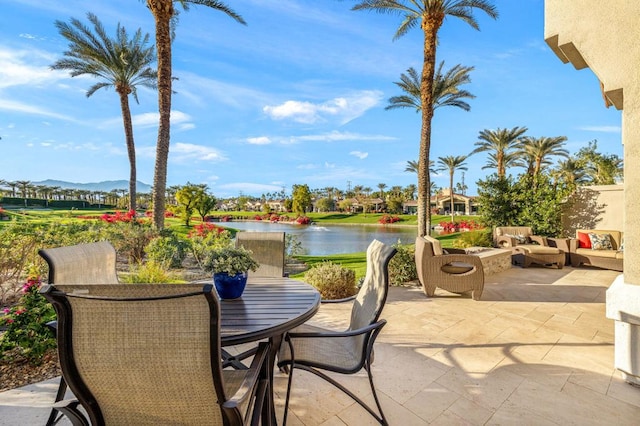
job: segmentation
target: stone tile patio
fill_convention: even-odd
[[[437,290],[435,298],[427,299],[419,288],[392,288],[383,315],[388,322],[376,345],[374,378],[387,417],[392,425],[604,425],[636,425],[640,418],[640,390],[623,382],[613,366],[613,322],[605,317],[605,291],[619,273],[592,268],[565,268],[561,270],[532,267],[525,269],[517,267],[488,277],[481,302]],[[359,425],[374,424],[366,412],[337,390],[307,372],[296,372],[289,425]],[[57,384],[55,380],[0,393],[0,425],[43,425]],[[342,327],[347,323],[349,306],[324,305],[313,321],[328,326]],[[365,374],[339,378],[372,401]],[[286,376],[276,372],[275,392],[280,419],[286,386]]]

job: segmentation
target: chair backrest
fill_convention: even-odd
[[[285,232],[238,232],[236,235],[236,246],[242,246],[246,249],[252,251],[252,258],[257,261],[260,265],[256,271],[249,272],[252,277],[284,277],[285,255]]]
[[[228,416],[221,406],[227,399],[222,378],[219,317],[219,305],[211,284],[200,285],[136,284],[86,285],[81,291],[77,285],[45,286],[41,292],[54,306],[58,315],[58,342],[62,371],[71,389],[88,413],[92,425],[115,424],[223,424],[223,417]]]
[[[493,233],[494,244],[497,240],[497,237],[502,236],[510,235],[514,235],[526,237],[530,237],[533,233],[532,228],[525,226],[504,226],[500,227],[495,227]]]
[[[114,284],[119,282],[116,271],[116,252],[112,245],[106,241],[93,243],[81,244],[72,246],[44,249],[39,250],[39,254],[47,262],[49,269],[48,284]]]
[[[368,247],[366,254],[367,263],[365,279],[355,299],[352,309],[349,329],[354,330],[364,327],[377,321],[386,301],[389,286],[388,267],[389,262],[396,252],[396,249],[377,240],[373,240]]]

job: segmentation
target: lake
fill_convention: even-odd
[[[417,232],[417,227],[394,227],[371,225],[336,225],[332,224],[314,225],[303,225],[254,221],[246,222],[231,222],[215,223],[218,225],[237,229],[243,231],[259,231],[284,232],[288,234],[293,234],[301,244],[305,254],[312,255],[321,255],[347,253],[361,252],[365,251],[372,240],[377,239],[387,244],[394,244],[399,241],[404,244],[414,243]]]

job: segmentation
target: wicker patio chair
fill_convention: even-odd
[[[256,271],[251,272],[252,277],[281,277],[285,276],[284,268],[285,262],[285,232],[238,232],[236,235],[236,246],[241,246],[252,252],[252,256],[260,265]]]
[[[289,374],[284,413],[284,423],[286,423],[294,369],[301,369],[312,373],[334,385],[348,395],[374,417],[381,425],[387,423],[374,386],[371,368],[373,360],[373,345],[386,321],[378,319],[387,299],[389,281],[388,276],[388,264],[396,252],[395,248],[374,240],[367,249],[367,270],[363,284],[353,303],[350,324],[346,331],[334,331],[306,324],[285,334],[285,341],[280,348],[278,366],[287,369]],[[341,384],[320,370],[325,370],[345,374],[355,374],[363,368],[367,371],[369,382],[377,408],[377,413],[362,400]]]
[[[116,252],[112,245],[106,241],[82,244],[63,247],[44,249],[39,250],[39,255],[48,263],[48,284],[114,284],[118,283],[116,268]],[[54,403],[64,399],[67,388],[66,382],[62,376],[60,380]],[[53,407],[45,426],[55,425],[61,417]],[[53,321],[47,324],[54,334],[57,332],[57,321]]]
[[[423,287],[423,291],[428,298],[434,296],[436,288],[441,288],[453,293],[461,293],[472,292],[473,300],[480,300],[484,287],[484,270],[480,257],[470,254],[461,253],[445,254],[438,240],[428,236],[416,237],[415,250],[415,258],[418,278]]]
[[[58,402],[55,407],[65,414],[74,425],[236,425],[269,423],[271,417],[270,404],[266,402],[270,391],[268,353],[270,344],[262,342],[249,370],[223,370],[221,365],[220,308],[212,285],[173,285],[167,284],[115,285],[90,286],[44,286],[41,292],[53,304],[59,318],[58,341],[61,365],[65,379],[78,399]],[[89,418],[79,409],[80,404]]]

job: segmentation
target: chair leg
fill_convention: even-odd
[[[61,377],[58,389],[56,395],[54,403],[61,401],[64,397],[66,393],[67,387],[66,380],[65,382],[64,377]],[[52,426],[58,423],[58,422],[63,416],[61,412],[59,418],[58,416],[59,412],[56,408],[52,408],[48,419],[45,426]]]
[[[291,390],[292,384],[292,380],[294,369],[294,364],[292,363],[289,369],[288,374],[287,392],[286,393],[285,404],[283,418],[283,426],[286,426],[286,424],[288,413],[288,409]]]

